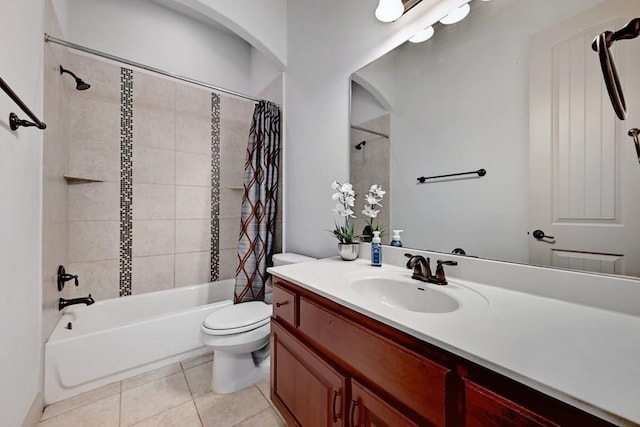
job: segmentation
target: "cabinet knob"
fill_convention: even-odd
[[[278,308],[282,306],[286,305],[290,302],[289,301],[286,301],[282,302],[278,302],[276,303],[276,307],[278,307]]]
[[[338,398],[341,394],[340,391],[335,390],[337,391],[334,391],[332,407],[333,422],[336,423],[339,417],[340,419],[341,415],[341,414],[336,412],[336,405]]]
[[[359,401],[355,400],[353,400],[351,406],[350,422],[350,426],[355,427],[358,425],[355,420],[355,414],[356,410],[359,405]]]

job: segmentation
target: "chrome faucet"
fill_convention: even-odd
[[[413,273],[411,277],[414,279],[438,285],[447,285],[447,283],[443,265],[457,265],[457,261],[446,261],[438,260],[437,263],[436,274],[432,276],[430,265],[430,259],[419,255],[414,255],[406,253],[405,256],[409,259],[406,265],[408,269],[413,269]]]
[[[86,304],[87,306],[95,303],[95,300],[91,297],[90,293],[88,297],[82,297],[78,298],[70,299],[59,298],[59,302],[58,309],[61,310],[68,306],[74,305],[77,304]]]

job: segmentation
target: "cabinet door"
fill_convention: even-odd
[[[404,415],[395,408],[387,403],[368,389],[354,380],[352,380],[352,393],[350,407],[350,426],[355,427],[390,427],[419,426]]]
[[[345,390],[346,379],[338,372],[311,351],[303,344],[279,326],[276,321],[272,321],[271,328],[272,373],[271,380],[271,396],[276,406],[283,414],[289,423],[305,427],[326,426],[344,426]]]
[[[468,427],[488,427],[492,426],[499,427],[540,427],[542,426],[549,427],[558,425],[502,396],[495,393],[467,379],[463,379],[464,384],[465,400],[464,414],[465,420],[464,425]]]

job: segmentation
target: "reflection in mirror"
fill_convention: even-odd
[[[640,16],[640,2],[633,0],[498,0],[491,2],[472,1],[469,17],[453,26],[434,25],[435,35],[425,43],[402,45],[352,75],[351,124],[378,130],[386,123],[390,139],[376,141],[385,143],[388,151],[373,152],[375,136],[351,132],[351,181],[372,182],[370,174],[389,168],[388,227],[404,229],[404,245],[449,253],[456,248],[462,248],[471,256],[604,273],[640,276],[640,174],[633,141],[626,133],[640,123],[640,39],[620,41],[612,47],[627,100],[628,120],[618,121],[609,101],[596,53],[591,50],[591,42],[600,32],[617,30],[634,17]],[[416,178],[472,171],[486,169],[486,176],[458,176],[420,182]],[[358,150],[354,147],[364,139],[368,142]]]
[[[381,235],[383,243],[387,241],[390,236],[389,230],[390,172],[389,155],[390,151],[389,136],[390,114],[363,88],[353,81],[352,90],[352,123],[357,123],[352,126],[350,144],[350,181],[359,197],[357,198],[356,215],[359,219],[363,218],[368,219],[361,213],[365,195],[372,185],[380,185],[386,192],[379,208],[380,211],[374,221],[382,231]],[[360,234],[368,234],[363,232],[367,224],[364,219],[356,223],[356,231]],[[365,236],[364,241],[370,241]]]

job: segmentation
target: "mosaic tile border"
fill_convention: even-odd
[[[133,70],[121,67],[121,96],[120,147],[120,236],[119,297],[131,295],[132,291],[132,208],[133,186]]]
[[[211,95],[211,249],[210,272],[210,281],[219,281],[220,262],[219,241],[220,187],[220,96],[213,92]]]

